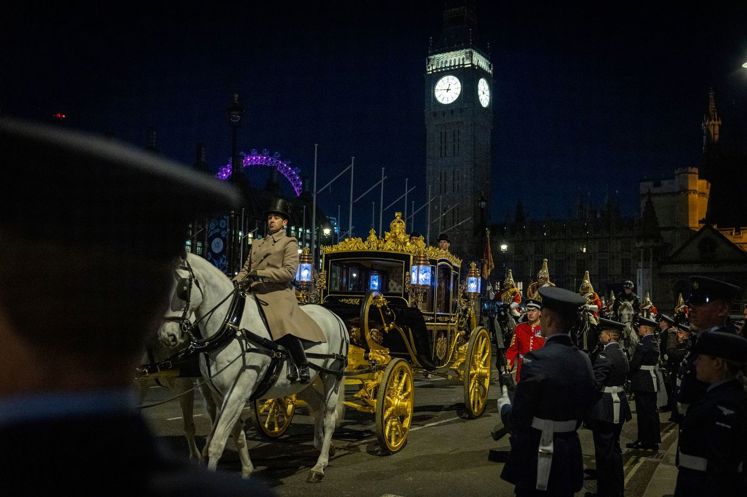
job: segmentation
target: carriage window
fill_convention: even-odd
[[[403,277],[404,273],[404,263],[400,261],[388,261],[358,259],[354,260],[345,260],[333,261],[330,267],[329,284],[329,293],[365,293],[370,290],[374,290],[387,294],[403,295],[404,291]]]
[[[451,266],[440,264],[437,271],[436,296],[436,311],[440,313],[450,313],[451,294],[452,292]]]

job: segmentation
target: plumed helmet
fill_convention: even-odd
[[[550,282],[550,278],[548,264],[548,259],[544,257],[542,266],[537,275],[538,280],[543,279]]]
[[[512,288],[516,287],[516,284],[513,278],[512,271],[510,268],[507,271],[507,273],[503,283],[503,287],[506,288]]]
[[[593,293],[594,289],[590,281],[590,275],[588,269],[584,274],[579,290],[581,294]]]

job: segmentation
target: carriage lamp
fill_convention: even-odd
[[[422,302],[426,292],[431,284],[431,267],[428,258],[426,257],[424,249],[420,249],[417,254],[413,257],[413,262],[410,269],[410,282],[411,294],[413,298],[411,302],[414,306],[419,307]]]
[[[475,262],[471,262],[467,275],[467,279],[466,292],[469,296],[471,300],[476,300],[480,296],[481,290],[481,277],[480,272]]]
[[[313,279],[313,272],[312,274],[313,264],[312,258],[309,247],[304,247],[299,257],[299,264],[296,275],[296,279],[301,287],[310,287]]]
[[[431,285],[431,268],[430,263],[423,250],[420,250],[414,257],[412,266],[411,267],[411,286],[426,288]]]
[[[298,297],[299,301],[302,303],[307,303],[310,297],[309,292],[312,286],[313,280],[313,261],[309,247],[304,247],[299,257],[299,264],[296,273],[296,279],[300,291]]]

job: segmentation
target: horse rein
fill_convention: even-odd
[[[196,322],[191,322],[189,318],[193,282],[204,298],[204,293],[200,285],[199,281],[196,277],[189,262],[185,259],[181,260],[182,264],[174,270],[175,279],[177,280],[176,290],[175,292],[177,297],[185,302],[183,311],[181,317],[171,316],[163,318],[163,322],[177,322],[182,333],[190,337],[194,341],[193,329],[202,318]],[[189,276],[183,279],[176,271],[183,270],[188,272]]]

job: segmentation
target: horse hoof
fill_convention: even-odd
[[[317,483],[321,482],[324,476],[325,475],[321,472],[311,470],[309,473],[307,480],[308,483]]]

